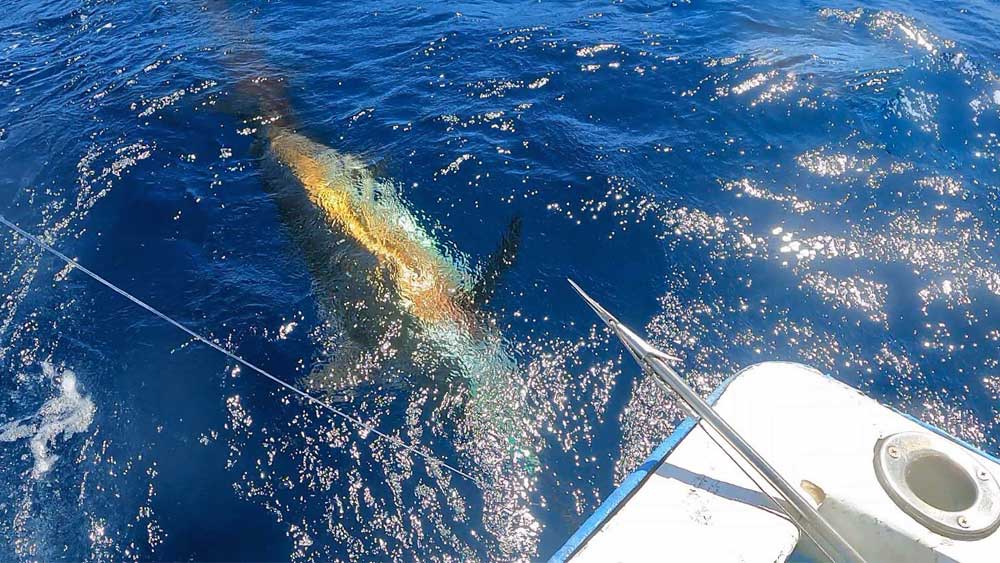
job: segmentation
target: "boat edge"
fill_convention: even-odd
[[[662,464],[677,445],[694,429],[696,422],[691,416],[684,418],[671,434],[653,450],[643,463],[629,474],[587,519],[581,524],[570,538],[549,558],[548,563],[563,563],[569,560],[600,528],[603,523],[612,517]],[[709,405],[714,405],[730,384],[754,366],[750,366],[729,377],[718,385],[706,399]]]

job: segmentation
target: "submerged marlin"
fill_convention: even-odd
[[[436,360],[450,364],[475,389],[484,368],[513,369],[513,361],[505,351],[499,334],[480,306],[488,298],[501,272],[513,264],[519,237],[519,221],[513,219],[497,250],[475,278],[432,237],[406,205],[393,182],[376,177],[358,157],[331,149],[278,122],[267,125],[261,139],[268,147],[263,160],[272,166],[268,174],[281,212],[302,246],[326,301],[335,300],[347,332],[360,345],[392,346],[388,353],[407,351],[423,366]],[[310,382],[317,388],[333,388],[351,375],[344,370],[361,367],[337,362],[341,374],[328,369]]]
[[[322,300],[328,309],[334,310],[349,341],[340,347],[332,360],[309,376],[309,387],[332,396],[348,395],[375,371],[386,372],[384,363],[397,357],[407,360],[403,365],[417,368],[418,375],[433,380],[456,379],[469,390],[471,413],[480,419],[476,432],[499,439],[499,450],[523,459],[534,459],[524,440],[527,435],[513,399],[519,392],[511,386],[517,365],[494,321],[480,306],[489,299],[501,274],[513,264],[520,237],[520,221],[512,219],[496,250],[474,273],[463,261],[434,240],[402,198],[394,181],[379,177],[357,156],[339,152],[308,137],[294,129],[280,84],[257,79],[244,87],[255,101],[259,124],[258,145],[266,181],[275,198],[282,218],[303,251]]]
[[[514,264],[520,240],[520,220],[511,220],[495,251],[476,268],[470,267],[464,255],[435,239],[392,181],[374,172],[361,157],[336,150],[312,138],[296,122],[282,81],[262,77],[276,75],[263,54],[245,39],[250,36],[226,11],[225,0],[208,0],[208,13],[215,32],[229,38],[223,61],[238,86],[229,101],[231,111],[254,125],[261,172],[284,224],[308,265],[322,311],[330,313],[332,342],[322,342],[325,358],[305,382],[312,391],[330,398],[350,396],[367,384],[376,383],[383,387],[401,380],[431,387],[432,414],[453,413],[445,427],[456,449],[472,457],[478,479],[490,486],[483,490],[483,528],[498,538],[501,545],[519,544],[526,530],[534,528],[530,499],[540,473],[537,452],[543,444],[538,423],[530,417],[529,400],[515,356],[484,304],[488,302],[501,275]]]

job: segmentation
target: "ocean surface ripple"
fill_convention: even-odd
[[[335,397],[340,408],[483,479],[482,489],[329,415],[250,373],[4,230],[0,239],[0,561],[263,560],[539,560],[549,556],[681,420],[680,407],[646,379],[564,282],[570,276],[625,321],[683,360],[683,373],[704,393],[743,366],[766,360],[800,361],[997,455],[1000,451],[1000,174],[1000,10],[985,0],[842,3],[830,2],[458,2],[447,6],[392,2],[27,0],[4,7],[0,24],[0,213],[127,290],[275,374],[301,383],[359,351],[349,310],[368,306],[349,270],[333,280],[316,278],[317,246],[304,251],[300,233],[328,228],[280,211],[260,134],[268,116],[255,115],[249,75],[281,87],[302,136],[356,158],[399,193],[394,195],[457,273],[476,275],[514,217],[520,226],[520,252],[484,308],[499,369],[487,359],[452,357],[451,369],[425,370],[426,350],[397,350],[399,331],[362,346],[371,364]]]

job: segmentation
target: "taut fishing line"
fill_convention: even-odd
[[[142,308],[172,325],[194,338],[251,370],[269,379],[313,404],[320,407],[360,428],[372,433],[411,453],[418,455],[433,465],[442,467],[476,484],[482,490],[485,486],[473,476],[400,439],[382,432],[370,424],[293,385],[244,359],[240,356],[203,336],[100,276],[7,219],[0,214],[0,222],[42,249],[55,256],[72,267],[78,269],[96,281],[119,294]]]

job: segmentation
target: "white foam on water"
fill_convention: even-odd
[[[42,361],[41,366],[44,374],[51,383],[57,386],[58,394],[48,399],[35,414],[0,426],[0,442],[15,442],[28,437],[30,450],[34,459],[32,477],[38,479],[50,470],[59,457],[50,451],[61,434],[63,440],[67,440],[74,434],[86,431],[93,419],[95,406],[90,398],[79,393],[75,374],[71,370],[65,369],[59,371],[50,363]]]

